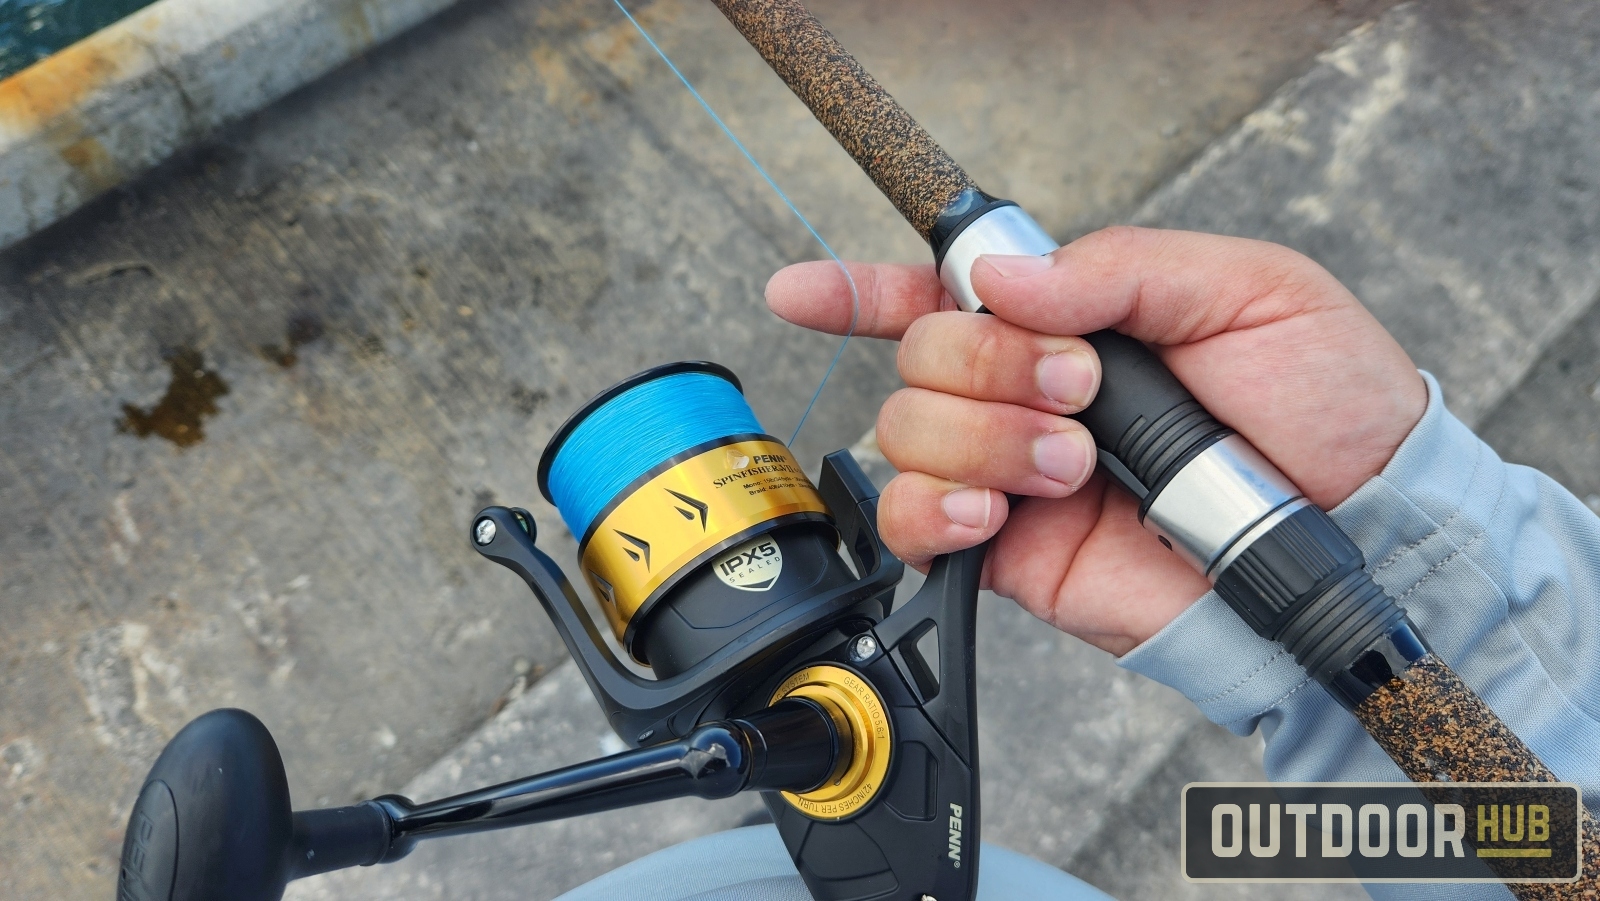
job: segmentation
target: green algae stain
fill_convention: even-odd
[[[122,404],[123,415],[118,424],[119,431],[145,438],[155,435],[166,439],[180,447],[189,447],[204,441],[203,418],[218,414],[216,399],[229,393],[229,387],[219,374],[206,368],[202,354],[191,348],[181,348],[164,357],[171,373],[171,381],[165,393],[156,404],[146,410],[131,404]]]

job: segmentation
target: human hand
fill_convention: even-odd
[[[879,504],[879,527],[890,550],[913,566],[994,537],[985,565],[984,584],[1059,628],[1119,656],[1153,635],[1207,591],[1209,583],[1139,525],[1135,500],[1094,473],[1094,444],[1084,428],[1065,416],[1087,407],[1099,385],[1099,360],[1079,335],[1109,328],[1143,340],[1214,417],[1239,432],[1324,509],[1331,509],[1383,468],[1426,408],[1426,388],[1407,354],[1346,289],[1320,266],[1296,252],[1270,243],[1184,232],[1118,227],[1091,234],[1045,257],[981,257],[972,270],[973,287],[993,316],[955,311],[930,265],[849,264],[861,301],[858,335],[901,340],[898,368],[907,385],[883,404],[877,426],[878,447],[900,472],[886,488]],[[782,319],[841,335],[852,317],[849,289],[833,262],[814,262],[785,267],[767,284],[767,303]],[[1012,508],[1005,494],[1026,496]]]

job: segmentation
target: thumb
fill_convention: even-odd
[[[1118,226],[1092,233],[1043,257],[982,256],[973,264],[972,281],[977,295],[991,311],[1014,324],[1048,334],[1079,335],[1109,328],[1156,345],[1190,344],[1224,332],[1256,327],[1329,307],[1360,307],[1354,297],[1318,264],[1287,248],[1265,242],[1188,232]]]

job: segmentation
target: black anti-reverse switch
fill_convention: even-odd
[[[1212,582],[1217,592],[1260,636],[1282,643],[1305,669],[1350,709],[1427,651],[1402,610],[1367,574],[1361,552],[1332,520],[1243,438],[1216,420],[1141,342],[1109,330],[1084,336],[1099,355],[1104,377],[1096,400],[1076,417],[1094,435],[1102,470],[1140,500],[1139,521]],[[970,266],[983,254],[1047,255],[1059,247],[1019,206],[984,196],[944,231],[935,253],[941,281],[962,310],[985,311],[970,283]]]

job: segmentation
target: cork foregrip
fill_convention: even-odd
[[[926,240],[939,216],[962,191],[976,185],[930,136],[797,0],[712,0],[868,175],[907,220]]]
[[[1556,782],[1560,781],[1469,687],[1441,660],[1429,653],[1366,699],[1354,712],[1365,729],[1414,782]],[[1507,887],[1522,901],[1554,901],[1558,899],[1600,899],[1600,832],[1592,816],[1585,810],[1582,821],[1584,869],[1582,878],[1573,884],[1513,884]],[[1503,861],[1497,867],[1515,868],[1515,861]],[[1514,875],[1496,868],[1503,876]]]

